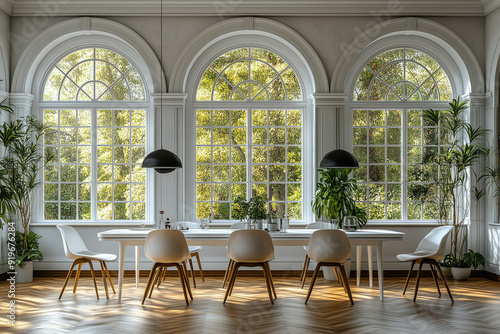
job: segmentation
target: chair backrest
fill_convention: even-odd
[[[332,229],[332,224],[328,222],[313,222],[315,223],[311,223],[306,226],[305,229]]]
[[[344,231],[336,229],[326,229],[324,230],[316,230],[311,236],[308,248],[308,255],[317,262],[335,262],[342,263],[351,257],[351,248],[348,236]]]
[[[76,254],[82,251],[88,251],[87,247],[79,234],[75,228],[71,226],[59,224],[57,227],[60,232],[62,237],[65,254],[68,258],[73,259],[80,258],[81,256]]]
[[[201,227],[199,223],[192,222],[188,221],[177,221],[172,224],[173,229],[180,225],[184,228],[189,228],[190,230],[195,229],[201,229]]]
[[[417,248],[416,252],[424,252],[432,255],[427,255],[426,258],[431,258],[437,261],[441,260],[444,257],[445,253],[446,242],[449,234],[453,229],[454,227],[450,225],[442,226],[435,228],[426,235],[421,241]]]
[[[274,258],[274,246],[271,238],[268,232],[263,230],[246,230],[237,230],[231,233],[228,241],[227,252],[228,257],[238,262],[264,262]]]
[[[230,228],[231,229],[243,229],[245,228],[245,224],[242,222],[236,222],[238,223],[233,223]]]
[[[162,230],[154,230],[148,233],[145,242],[144,249],[146,257],[155,262],[161,262],[168,263],[181,262],[190,258],[190,254],[184,234],[180,231],[174,229]]]

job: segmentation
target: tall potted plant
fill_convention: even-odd
[[[29,230],[32,213],[32,196],[40,184],[38,176],[40,169],[54,157],[50,154],[43,155],[41,151],[42,137],[48,128],[34,116],[30,115],[13,121],[4,122],[0,130],[0,144],[4,149],[0,162],[0,184],[3,189],[8,189],[8,196],[2,198],[3,218],[16,216],[23,229],[22,234],[16,235],[16,263],[19,267],[17,278],[17,282],[32,280],[32,260],[39,260],[43,258],[38,248],[38,242],[39,236]],[[27,278],[21,275],[25,270]]]
[[[420,169],[415,172],[419,174],[422,184],[411,184],[409,188],[409,196],[415,199],[419,199],[424,202],[433,202],[436,206],[439,213],[439,223],[444,224],[452,224],[454,228],[450,242],[451,246],[450,253],[446,258],[448,264],[462,262],[467,243],[468,229],[467,219],[469,215],[471,194],[475,193],[479,196],[483,193],[470,187],[471,178],[478,180],[482,177],[476,173],[472,167],[480,160],[489,154],[489,150],[486,145],[488,131],[480,127],[475,128],[464,119],[463,113],[468,107],[467,100],[454,99],[449,103],[450,109],[439,111],[431,109],[423,110],[423,120],[426,125],[439,129],[439,150],[425,152]]]
[[[345,216],[357,216],[360,227],[366,226],[367,218],[366,211],[356,206],[354,198],[354,192],[357,187],[356,179],[348,178],[353,169],[330,168],[332,169],[319,169],[320,179],[316,186],[316,191],[312,200],[312,209],[318,219],[324,215],[328,220],[338,219],[338,228],[342,228],[342,221]]]

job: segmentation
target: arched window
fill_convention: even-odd
[[[145,155],[146,135],[146,91],[139,73],[128,59],[115,52],[100,48],[86,48],[65,56],[53,67],[44,85],[43,100],[39,103],[43,116],[43,121],[53,129],[44,138],[44,151],[52,151],[56,158],[43,170],[43,220],[106,221],[120,220],[137,221],[146,220],[146,175],[140,164]]]
[[[451,85],[442,66],[430,56],[420,51],[406,48],[399,48],[382,53],[369,60],[362,69],[355,83],[351,102],[353,117],[353,151],[361,166],[353,174],[360,184],[355,197],[359,204],[367,208],[369,220],[434,220],[438,218],[438,209],[432,204],[414,200],[408,189],[415,189],[426,182],[420,175],[420,164],[425,156],[439,149],[440,134],[437,128],[425,123],[422,117],[422,110],[429,108],[440,109],[443,105],[442,101],[448,101],[452,99]]]
[[[287,216],[293,219],[302,219],[302,160],[303,93],[298,79],[292,67],[278,54],[259,48],[248,47],[232,50],[218,57],[205,69],[199,82],[196,97],[196,218],[208,217],[211,213],[217,219],[226,220],[233,219],[231,204],[237,196],[249,198],[255,195],[262,195],[269,199],[270,210],[276,210],[278,215]]]

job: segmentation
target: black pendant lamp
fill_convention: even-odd
[[[359,168],[358,162],[354,155],[347,151],[339,148],[336,149],[325,154],[319,165],[320,168],[347,168],[352,169]],[[340,122],[340,114],[338,110],[336,116],[337,129],[339,128]],[[340,141],[339,135],[339,131],[337,131],[337,145],[339,145]]]
[[[163,148],[162,136],[163,124],[162,120],[163,116],[162,109],[163,105],[162,101],[163,91],[163,80],[162,75],[160,70],[161,95],[160,96],[160,129],[161,131],[160,136],[161,144],[161,148],[150,153],[144,158],[142,165],[143,168],[154,168],[157,173],[163,174],[172,172],[178,168],[182,168],[182,163],[179,157],[174,153]],[[160,47],[160,62],[162,62],[162,23],[163,19],[162,10],[162,4],[163,0],[160,0],[161,4],[160,19],[160,40],[161,38]]]
[[[320,168],[359,168],[358,162],[354,155],[347,151],[340,149],[336,149],[325,154],[323,158],[320,163]]]

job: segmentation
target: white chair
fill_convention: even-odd
[[[223,304],[232,293],[237,275],[238,270],[241,266],[252,267],[258,266],[262,268],[264,273],[268,292],[271,303],[274,304],[274,300],[276,295],[269,264],[269,260],[274,259],[274,248],[272,240],[268,232],[263,230],[235,230],[229,237],[227,249],[227,255],[233,264],[230,268],[229,280]]]
[[[317,263],[309,288],[305,303],[307,303],[312,291],[319,271],[322,266],[332,266],[339,269],[339,273],[337,277],[341,279],[344,290],[347,293],[351,303],[353,306],[353,300],[347,277],[344,266],[345,261],[351,257],[351,248],[349,239],[343,230],[329,229],[327,230],[316,230],[311,236],[308,248],[308,256]]]
[[[199,256],[199,252],[202,250],[202,246],[188,246],[191,256],[192,256],[196,257],[199,269],[200,275],[202,279],[202,281],[205,281],[204,276],[203,269],[202,271],[201,261]],[[180,225],[184,228],[188,228],[191,230],[197,229],[201,229],[201,228],[200,224],[194,222],[184,221],[177,221],[172,224],[172,226],[175,230],[175,228]],[[191,272],[191,274],[193,278],[193,285],[196,289],[196,284],[193,264],[191,259],[190,257],[189,261]]]
[[[141,304],[143,304],[147,296],[151,297],[154,288],[154,284],[157,280],[160,284],[161,278],[162,270],[166,271],[166,267],[176,267],[182,286],[186,304],[189,305],[189,301],[187,296],[187,292],[189,293],[191,300],[193,299],[187,275],[186,260],[190,259],[190,255],[186,240],[183,233],[178,230],[168,229],[170,230],[154,230],[149,233],[146,238],[144,248],[146,257],[153,261],[154,264],[150,272],[143,298]]]
[[[416,301],[419,284],[421,269],[424,263],[429,264],[439,296],[441,295],[436,275],[432,266],[435,266],[440,275],[445,286],[450,299],[454,303],[452,295],[443,274],[437,261],[441,260],[445,255],[445,249],[446,243],[449,233],[453,230],[453,226],[441,226],[434,229],[423,238],[414,253],[406,254],[400,254],[396,256],[398,261],[407,262],[411,261],[411,267],[408,274],[403,293],[403,296],[405,294],[411,275],[412,270],[415,263],[419,263],[413,301]]]
[[[66,225],[56,225],[62,237],[65,254],[69,259],[73,259],[74,261],[68,273],[59,297],[60,300],[72,274],[74,267],[78,264],[73,291],[74,294],[76,291],[83,263],[88,263],[91,271],[91,275],[93,280],[97,298],[99,300],[98,290],[93,268],[92,261],[99,261],[101,268],[101,272],[105,289],[106,297],[109,300],[109,296],[106,278],[108,278],[114,294],[116,293],[105,261],[112,262],[116,260],[117,256],[113,254],[100,253],[96,253],[88,250],[84,242],[74,227]]]
[[[360,284],[361,264],[362,246],[358,245],[356,248],[356,257],[357,279],[357,286],[361,285]],[[373,277],[372,246],[367,246],[368,255],[369,277],[369,285],[371,289],[373,286]],[[300,277],[301,282],[303,287],[309,266],[310,260],[307,255],[308,247],[304,245],[304,249],[306,252],[303,268]],[[304,228],[309,229],[331,229],[332,227],[329,222],[317,222],[309,224]]]
[[[222,288],[224,288],[226,283],[228,282],[228,275],[233,265],[233,261],[231,260],[229,260],[227,270],[226,268],[225,274],[223,279],[223,283]],[[238,223],[233,223],[230,228],[232,230],[236,230],[245,229],[245,223],[241,222],[236,222]],[[227,250],[227,245],[226,247],[226,252]]]

